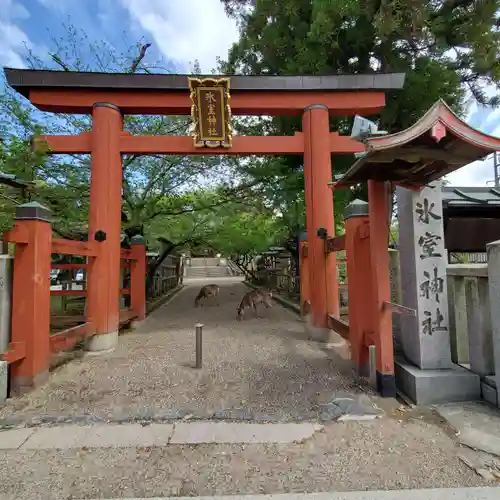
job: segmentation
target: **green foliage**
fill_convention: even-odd
[[[222,71],[230,73],[280,75],[349,74],[383,72],[406,72],[406,83],[402,91],[388,93],[386,106],[377,118],[380,128],[392,132],[407,128],[420,118],[439,98],[443,98],[456,112],[462,113],[466,97],[472,94],[480,103],[492,105],[498,103],[496,98],[490,99],[483,93],[485,84],[497,85],[500,78],[500,64],[498,55],[499,37],[497,13],[500,9],[500,0],[281,0],[221,0],[228,14],[237,19],[241,27],[241,38],[232,46],[228,59],[221,67]],[[264,171],[274,176],[274,183],[280,187],[273,200],[277,205],[290,207],[290,200],[303,196],[302,158],[289,157],[284,159],[260,161],[257,173]],[[239,125],[252,133],[291,134],[300,128],[300,120],[293,118],[281,118]],[[335,193],[335,211],[337,225],[341,224],[343,208],[354,197],[349,191]],[[344,173],[354,160],[352,156],[333,157],[332,166],[334,174]],[[349,135],[352,120],[332,119],[331,128]],[[295,226],[303,225],[303,218],[294,220]],[[247,175],[252,176],[256,173],[247,165]],[[363,189],[353,195],[366,197]]]
[[[260,222],[248,226],[248,230],[240,231],[247,213],[242,201],[259,195],[258,190],[251,191],[260,181],[245,182],[245,177],[231,172],[231,164],[220,157],[184,157],[160,155],[128,155],[123,158],[123,187],[122,220],[123,230],[129,237],[139,233],[146,236],[151,247],[161,249],[158,239],[170,241],[172,249],[194,242],[226,249],[230,239],[232,252],[237,250],[240,233],[245,252],[252,246],[249,239],[254,239],[256,248],[259,241],[268,239],[267,218],[272,221],[272,216],[262,211],[250,220]],[[58,115],[39,112],[10,88],[6,87],[0,98],[0,135],[4,142],[0,151],[0,172],[13,173],[25,180],[36,180],[36,189],[29,195],[52,210],[55,231],[64,237],[79,239],[86,236],[89,205],[90,159],[89,155],[48,155],[30,153],[29,140],[33,135],[76,134],[91,130],[90,116]],[[141,40],[122,55],[103,42],[89,39],[84,33],[69,25],[67,36],[54,42],[49,65],[32,54],[28,57],[29,67],[37,69],[57,69],[67,71],[99,71],[136,73],[166,72],[165,64],[150,59],[148,50],[151,45]],[[191,120],[185,117],[153,116],[125,116],[124,129],[135,135],[187,135]],[[20,190],[9,193],[2,188],[0,201],[2,230],[12,225],[15,205],[25,200]],[[233,231],[227,226],[233,223],[239,228]],[[218,234],[231,235],[227,242]],[[257,232],[262,227],[262,235]]]
[[[38,172],[42,169],[45,158],[43,154],[31,151],[29,143],[20,139],[15,139],[8,142],[0,142],[0,173],[9,175],[13,175],[22,183],[23,181],[32,182],[36,180],[38,176]],[[0,184],[0,232],[6,231],[12,227],[15,210],[16,206],[30,200],[31,186],[21,187],[9,186]]]

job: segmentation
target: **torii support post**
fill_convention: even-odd
[[[91,141],[92,164],[91,169],[89,227],[89,241],[99,241],[98,257],[92,259],[88,280],[88,315],[95,328],[96,334],[87,341],[86,349],[95,352],[108,351],[116,346],[118,339],[119,322],[121,221],[122,177],[122,164],[120,146],[123,124],[122,114],[115,105],[107,103],[97,103],[93,106]]]
[[[370,245],[370,232],[368,203],[360,200],[355,200],[346,207],[344,212],[348,286],[349,310],[349,340],[351,344],[351,357],[358,375],[365,377],[369,376],[369,338],[372,337],[371,332],[373,321],[369,305],[372,298]]]
[[[392,330],[392,311],[384,305],[391,301],[390,291],[389,258],[388,253],[389,230],[388,193],[387,183],[369,180],[368,185],[369,209],[370,241],[371,274],[372,294],[371,306],[376,349],[376,367],[377,389],[383,397],[394,397],[396,393],[394,370],[394,360]]]
[[[26,237],[21,241],[16,239],[15,262],[13,275],[12,318],[11,349],[25,354],[11,365],[11,395],[21,395],[45,383],[49,374],[50,352],[49,342],[50,332],[50,279],[52,236],[52,227],[49,221],[49,210],[38,203],[34,202],[18,206],[16,210],[16,226],[13,232]]]
[[[313,330],[317,333],[317,339],[326,340],[328,333],[328,313],[338,317],[339,311],[338,285],[335,253],[325,253],[325,240],[318,235],[318,229],[325,229],[328,236],[333,237],[335,233],[333,199],[329,185],[332,181],[329,119],[328,106],[317,104],[306,108],[303,115],[305,192],[308,245],[308,256],[310,264],[311,308],[311,317]]]

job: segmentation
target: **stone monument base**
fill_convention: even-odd
[[[398,357],[395,362],[396,388],[418,405],[424,405],[439,404],[451,402],[473,401],[481,399],[481,385],[479,376],[457,365],[448,370],[423,370],[407,362],[404,358]]]
[[[499,408],[499,404],[497,392],[497,384],[496,386],[495,376],[486,376],[481,382],[482,399],[483,399],[494,406]]]

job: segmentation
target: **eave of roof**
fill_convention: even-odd
[[[490,136],[470,127],[451,110],[444,101],[438,100],[423,117],[412,126],[400,132],[391,135],[370,137],[364,140],[367,153],[353,164],[347,172],[333,187],[338,188],[345,188],[371,179],[392,181],[410,187],[421,187],[455,170],[486,156],[491,152],[500,150],[500,139]]]
[[[18,92],[27,98],[31,89],[108,89],[129,91],[143,90],[189,91],[188,77],[207,78],[225,78],[229,77],[232,91],[292,91],[381,91],[402,89],[405,81],[405,73],[373,74],[309,76],[257,76],[235,75],[198,75],[176,74],[141,74],[85,72],[73,72],[42,70],[15,69],[6,67],[4,70],[8,84]]]
[[[471,207],[500,206],[500,188],[490,187],[464,187],[444,186],[442,192],[443,205],[456,207],[458,206]]]

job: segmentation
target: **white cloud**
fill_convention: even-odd
[[[29,13],[23,5],[12,0],[0,0],[0,64],[12,67],[24,67],[25,65],[22,55],[26,47],[31,45],[28,35],[16,24],[18,20],[29,18]]]
[[[171,60],[184,71],[188,71],[195,60],[199,61],[202,71],[209,72],[216,66],[217,57],[225,58],[232,43],[238,39],[238,30],[235,21],[227,18],[220,0],[150,0],[146,2],[142,0],[122,0],[123,4],[130,14],[131,18],[152,35],[156,44],[165,57]]]
[[[67,8],[70,7],[71,2],[66,1],[68,0],[37,0],[38,3],[44,7],[55,11],[63,11]]]

